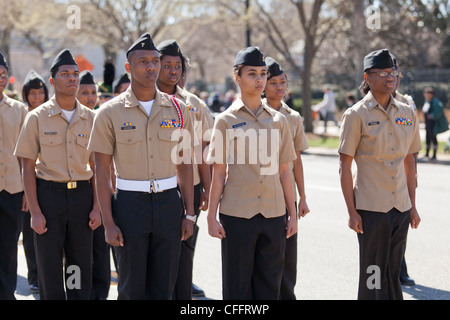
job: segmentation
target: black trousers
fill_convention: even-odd
[[[196,221],[194,225],[194,231],[193,235],[186,240],[181,242],[180,258],[177,278],[175,287],[172,299],[177,300],[192,300],[192,287],[193,267],[193,263],[195,248],[199,230],[199,228]],[[201,184],[194,185],[194,210],[198,220],[198,218],[201,210],[199,209],[200,203],[200,198],[203,188]]]
[[[116,190],[112,202],[112,209],[115,222],[122,232],[124,240],[124,247],[115,247],[119,270],[118,299],[139,300],[149,299],[168,300],[172,297],[178,270],[179,259],[180,255],[181,221],[183,213],[183,206],[180,193],[175,188],[159,193],[153,193]]]
[[[426,146],[427,154],[428,156],[428,151],[431,147],[431,145],[433,145],[433,149],[436,149],[437,151],[438,146],[437,137],[434,133],[434,125],[435,121],[430,119],[427,119],[427,117],[425,117],[426,131]]]
[[[15,300],[15,296],[14,293],[16,289],[17,277],[17,243],[20,231],[20,221],[21,207],[23,192],[11,194],[4,190],[0,191],[0,300]]]
[[[106,300],[108,296],[110,287],[111,280],[110,251],[110,245],[106,242],[105,237],[105,232],[103,224],[93,231],[93,246],[92,285],[90,297],[91,300]]]
[[[93,192],[91,184],[87,181],[79,182],[76,189],[67,190],[65,184],[37,179],[37,195],[40,208],[46,219],[47,232],[41,235],[34,233],[35,248],[38,270],[40,300],[88,300],[90,294],[92,279],[92,231],[89,227],[89,217],[93,204]],[[65,258],[64,273],[63,278],[63,257]]]
[[[296,284],[297,278],[297,232],[286,240],[286,244],[284,261],[284,265],[281,284],[280,293],[280,300],[296,300],[294,289]],[[286,210],[286,220],[288,217],[288,213]],[[295,203],[295,207],[297,208],[297,203]]]
[[[286,239],[286,216],[271,218],[265,218],[260,213],[250,219],[232,217],[224,214],[220,214],[221,222],[226,232],[226,238],[222,240],[222,266],[223,300],[275,300],[279,299],[281,280],[283,270]]]
[[[29,211],[25,212],[22,212],[21,216],[22,220],[22,242],[24,250],[26,260],[27,268],[27,279],[29,285],[38,285],[37,267],[35,251],[34,246],[34,231],[31,227],[30,223],[31,219],[31,216]]]
[[[408,229],[410,218],[410,211],[400,212],[394,208],[385,213],[357,210],[361,216],[363,227],[363,234],[358,234],[360,257],[360,272],[358,296],[358,300],[403,300],[401,284],[399,279],[402,261],[405,250]]]

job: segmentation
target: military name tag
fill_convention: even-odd
[[[378,125],[381,123],[378,121],[371,121],[373,122],[368,122],[367,125],[370,126]]]
[[[53,131],[49,132],[44,132],[44,135],[57,135],[57,132],[56,131]]]
[[[124,123],[123,127],[122,125],[120,129],[123,130],[135,130],[136,128],[136,126],[131,123]]]
[[[246,125],[246,122],[241,122],[243,123],[236,124],[232,126],[233,130],[235,128],[238,128]]]

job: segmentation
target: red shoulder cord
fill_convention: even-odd
[[[176,99],[175,95],[170,96],[170,97],[177,111],[180,123],[180,131],[183,127],[184,122],[183,118],[183,115],[180,107]]]

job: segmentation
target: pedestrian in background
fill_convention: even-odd
[[[334,121],[335,125],[339,127],[338,121],[336,120],[335,115],[336,109],[336,105],[334,93],[329,85],[325,85],[323,89],[324,94],[323,99],[319,104],[312,106],[312,109],[320,113],[324,122],[324,132],[327,132],[327,125],[328,121]]]
[[[438,100],[435,96],[434,90],[431,86],[424,89],[425,102],[422,111],[424,115],[425,120],[426,134],[426,149],[425,158],[429,159],[429,153],[432,146],[433,148],[433,155],[430,160],[436,160],[436,156],[438,148],[437,134],[444,132],[448,130],[448,123],[444,111],[443,107],[442,102]]]

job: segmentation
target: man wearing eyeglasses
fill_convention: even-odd
[[[388,50],[384,49],[369,53],[364,59],[364,87],[368,94],[360,101],[344,113],[341,130],[339,151],[340,157],[340,176],[341,186],[349,214],[349,227],[357,233],[360,252],[360,271],[358,299],[403,299],[399,277],[409,223],[413,229],[418,227],[420,220],[415,204],[415,162],[413,154],[422,148],[419,133],[419,123],[414,110],[407,105],[396,100],[391,96],[396,88],[398,71]],[[352,167],[353,160],[357,163],[355,179],[353,181]]]
[[[3,92],[8,84],[9,76],[9,67],[3,54],[0,51],[0,300],[15,300],[14,292],[16,288],[17,276],[17,242],[20,230],[19,226],[23,195],[23,189],[21,181],[21,177],[19,161],[13,154],[14,148],[17,141],[22,124],[26,115],[26,108],[24,104],[7,96]]]

